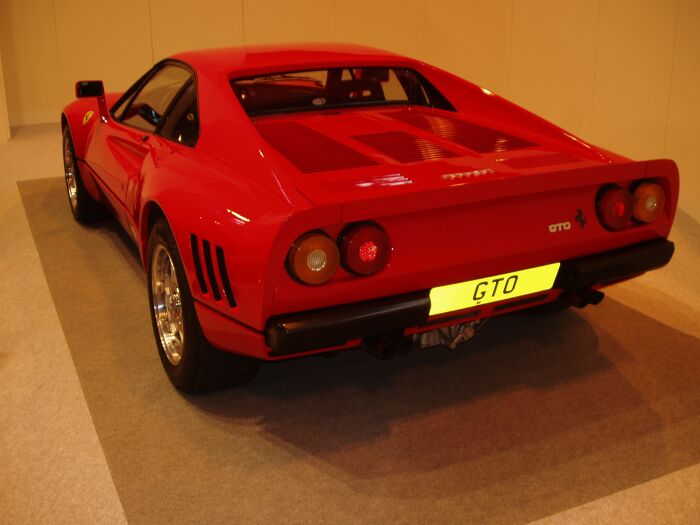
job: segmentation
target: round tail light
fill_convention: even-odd
[[[637,221],[649,223],[655,221],[659,216],[665,204],[665,195],[664,191],[660,185],[648,182],[638,186],[634,192],[633,199],[634,197],[633,216]]]
[[[335,243],[327,235],[317,232],[312,232],[303,235],[293,243],[288,256],[288,268],[292,276],[304,283],[314,285],[322,284],[330,279],[338,269],[339,263],[339,252]]]
[[[362,224],[347,230],[341,237],[341,257],[343,266],[349,271],[358,275],[369,275],[377,272],[386,265],[391,251],[391,246],[387,234],[378,226],[371,224]]]
[[[626,226],[630,223],[633,211],[633,199],[631,194],[626,189],[619,187],[611,187],[603,192],[600,196],[597,208],[600,221],[607,228],[613,230],[617,230]]]

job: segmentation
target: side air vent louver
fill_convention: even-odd
[[[202,293],[208,293],[208,289],[207,285],[202,269],[201,262],[198,239],[195,235],[191,235],[190,238],[191,247],[198,283]]]
[[[217,301],[221,299],[221,294],[214,269],[213,261],[211,255],[211,249],[210,244],[208,240],[203,240],[202,242],[205,262],[207,273],[212,290],[212,294]]]
[[[365,167],[377,164],[376,162],[347,146],[323,134],[296,122],[274,122],[262,120],[256,122],[256,127],[261,136],[301,171],[305,173]]]
[[[353,139],[363,143],[368,146],[388,156],[398,162],[403,163],[408,163],[441,159],[454,157],[458,155],[429,140],[411,135],[400,131],[394,132],[384,132],[360,135],[353,136]]]
[[[219,246],[215,246],[216,262],[216,266],[212,257],[212,246],[208,240],[203,239],[201,245],[201,251],[198,237],[192,233],[190,240],[196,275],[200,289],[205,295],[210,289],[214,299],[219,302],[224,296],[231,308],[235,307],[236,303],[228,274],[224,250]],[[204,259],[205,275],[202,263],[202,255]],[[219,278],[221,283],[222,288],[219,285]]]
[[[230,283],[226,267],[225,257],[223,249],[217,245],[216,250],[217,262],[219,267],[223,289],[229,303],[230,307],[235,307],[236,305]]]
[[[491,128],[448,116],[425,114],[415,111],[394,111],[384,113],[386,116],[427,131],[439,137],[472,150],[479,153],[492,153],[536,146],[536,144],[525,139]]]

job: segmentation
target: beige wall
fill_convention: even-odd
[[[4,65],[9,120],[12,126],[57,120],[61,106],[71,99],[73,82],[78,78],[102,78],[110,90],[122,90],[153,62],[179,50],[201,47],[292,41],[349,41],[378,46],[420,58],[456,73],[515,101],[594,143],[635,158],[673,157],[681,167],[684,196],[700,201],[700,31],[700,0],[327,0],[33,0],[0,0],[0,44]]]

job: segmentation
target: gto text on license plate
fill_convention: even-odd
[[[431,307],[430,312],[431,316],[513,298],[551,289],[558,273],[560,262],[504,274],[433,288],[430,293]]]

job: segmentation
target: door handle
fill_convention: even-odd
[[[145,134],[141,136],[140,139],[143,142],[147,142],[149,140],[150,136]]]

